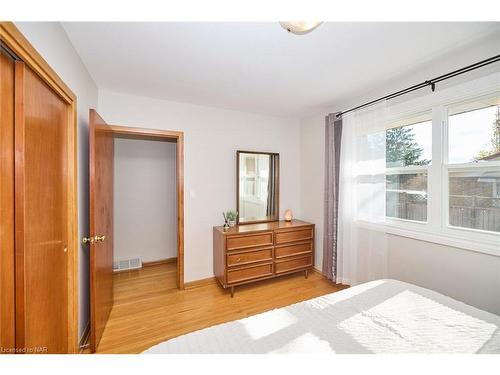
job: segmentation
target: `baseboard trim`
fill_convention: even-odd
[[[173,263],[177,263],[177,257],[174,257],[170,258],[162,259],[154,261],[144,262],[142,264],[143,267],[155,266],[157,265]]]
[[[217,280],[215,276],[207,278],[192,281],[184,283],[184,289],[191,289],[195,288],[209,285],[218,283],[217,282]],[[326,277],[321,271],[313,267],[311,272],[314,272],[318,274],[323,277]]]
[[[88,321],[86,326],[80,339],[79,344],[79,352],[80,354],[84,352],[88,345],[90,334],[90,321]]]
[[[347,284],[336,283],[335,281],[330,280],[319,270],[314,267],[313,266],[312,271],[320,275],[325,278],[330,282],[336,286],[341,288],[342,289],[348,288],[351,286]]]
[[[184,283],[184,289],[191,289],[204,286],[211,285],[217,283],[217,281],[216,277],[211,277],[209,278],[208,278],[192,281]]]
[[[323,271],[318,270],[318,269],[314,267],[313,266],[312,271],[324,277],[327,277],[321,272]]]

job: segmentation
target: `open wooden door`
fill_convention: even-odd
[[[89,160],[90,176],[89,180],[90,206],[90,237],[86,239],[90,245],[90,305],[91,309],[90,346],[92,352],[96,351],[113,305],[113,195],[113,170],[114,144],[112,130],[98,114],[95,110],[91,109],[89,124]]]

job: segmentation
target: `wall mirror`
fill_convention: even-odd
[[[273,153],[246,151],[237,151],[237,210],[239,214],[238,219],[239,224],[275,221],[279,219],[279,153]]]

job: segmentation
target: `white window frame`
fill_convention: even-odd
[[[429,177],[430,169],[432,165],[432,160],[430,165],[414,165],[398,167],[392,167],[386,168],[386,174],[412,174],[425,172],[427,175],[427,220],[425,221],[412,220],[386,216],[386,222],[393,225],[403,225],[410,228],[417,229],[421,229],[423,224],[429,224],[429,201],[430,197],[429,190]],[[417,113],[412,113],[411,115],[405,114],[390,119],[389,124],[396,122],[401,122],[402,125],[393,127],[389,125],[388,129],[408,126],[420,123],[424,121],[430,121],[428,120],[422,120],[422,116],[427,116],[431,111],[429,110]],[[431,123],[432,121],[432,114],[431,116]],[[410,121],[405,121],[407,119]]]
[[[393,217],[386,216],[386,221],[395,224],[400,222],[409,224],[413,223],[417,225],[428,224],[429,222],[429,174],[430,164],[425,166],[416,166],[396,167],[386,168],[386,175],[391,175],[414,174],[425,173],[427,176],[427,196],[426,194],[427,201],[427,205],[426,209],[427,213],[427,217],[426,221],[421,221],[401,218]]]
[[[442,174],[441,172],[442,195],[442,216],[444,232],[448,235],[456,237],[471,238],[482,242],[491,243],[497,242],[500,247],[500,233],[471,228],[454,226],[450,225],[449,216],[449,175],[450,171],[490,170],[493,166],[500,168],[500,161],[489,161],[482,163],[472,163],[450,164],[448,157],[449,148],[448,139],[448,108],[444,106],[441,110],[441,121],[443,129],[442,133],[444,138],[442,143],[443,147]]]
[[[500,161],[490,161],[485,165],[477,163],[457,164],[448,164],[448,108],[456,104],[491,95],[497,95],[500,90],[500,72],[447,89],[405,102],[399,103],[389,107],[389,123],[415,117],[424,112],[432,111],[432,163],[427,166],[415,166],[391,168],[387,168],[387,174],[404,173],[415,173],[427,171],[427,221],[423,222],[387,217],[385,224],[363,223],[365,227],[381,230],[387,233],[479,252],[493,255],[500,256],[500,233],[468,228],[456,227],[449,224],[449,172],[475,169],[479,170],[494,167],[500,167]]]

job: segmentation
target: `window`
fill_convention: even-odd
[[[403,167],[427,165],[431,164],[432,154],[432,122],[429,120],[407,125],[391,128],[386,131],[386,163],[387,167]],[[429,114],[424,117],[430,117],[430,112]]]
[[[446,165],[448,182],[448,224],[454,227],[467,228],[500,233],[500,105],[494,104],[495,100],[487,100],[476,103],[471,103],[466,107],[461,106],[449,108],[448,129],[448,164]]]
[[[427,222],[427,190],[428,168],[432,160],[432,123],[430,119],[406,125],[397,125],[386,130],[386,217],[423,222]],[[430,118],[430,113],[423,115],[424,118]]]
[[[448,132],[449,136],[448,147],[448,158],[450,164],[485,162],[492,160],[500,160],[500,132],[499,105],[488,105],[490,106],[464,111],[457,113],[464,107],[462,106],[455,108],[451,107],[449,111],[450,115],[448,119]],[[474,103],[470,106],[474,108],[482,103]]]
[[[388,174],[386,177],[386,216],[394,218],[417,221],[427,221],[427,173],[409,173],[405,174]]]
[[[449,171],[449,224],[453,226],[460,227],[477,229],[487,231],[500,232],[500,171],[492,169],[461,171]]]
[[[263,202],[267,201],[270,158],[270,155],[254,154],[241,154],[242,161],[241,163],[243,172],[240,176],[240,183],[242,187],[242,196],[246,201]]]
[[[385,230],[390,233],[435,241],[445,244],[500,255],[500,92],[493,94],[466,99],[466,92],[455,93],[447,97],[443,94],[439,99],[428,97],[392,107],[385,135],[386,147],[386,197],[385,201],[386,221]],[[412,114],[412,106],[428,111],[416,115]],[[435,100],[451,104],[445,105],[430,105]]]

